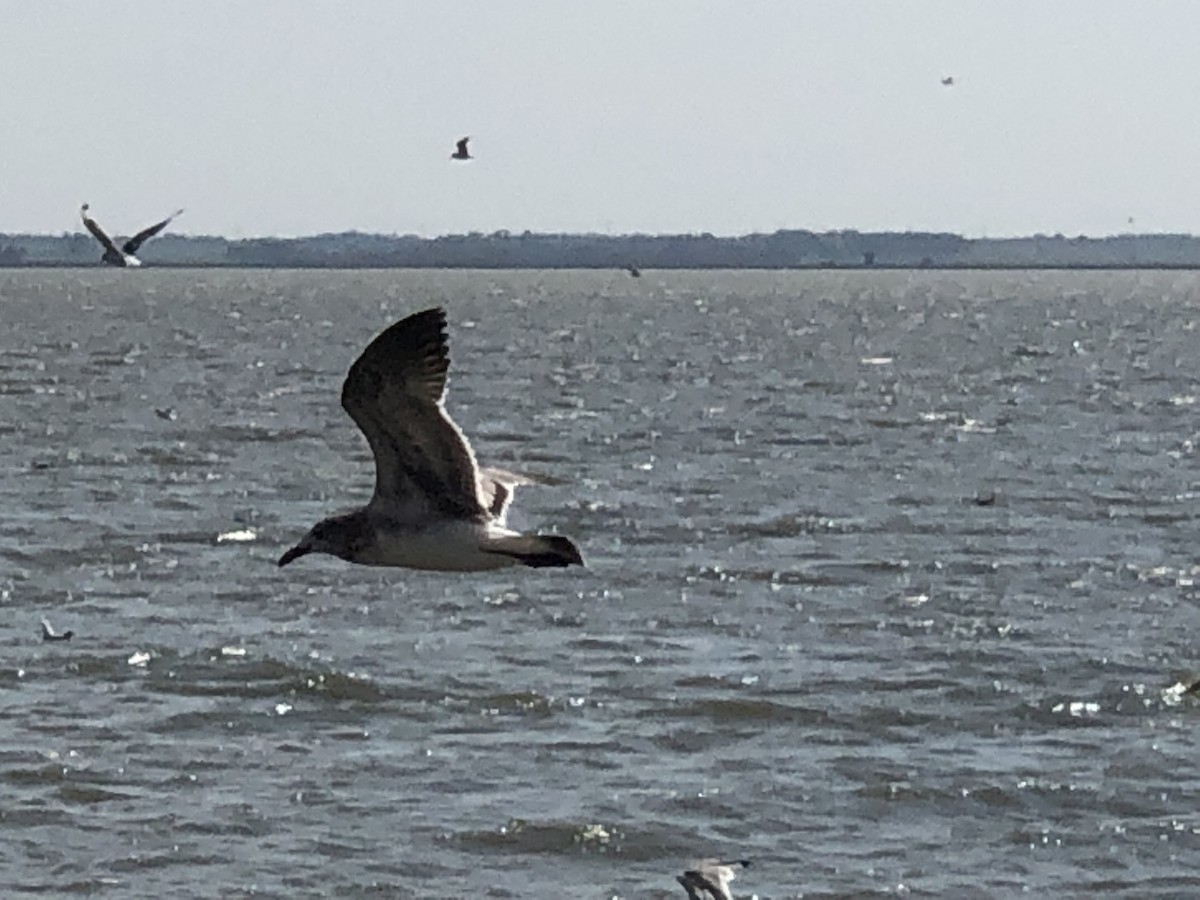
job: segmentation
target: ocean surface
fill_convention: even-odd
[[[742,272],[273,272],[86,269],[0,272],[0,889],[5,897],[684,898],[673,876],[700,855],[750,858],[735,897],[1194,897],[1200,892],[1199,701],[1176,686],[1200,667],[1200,458],[1200,273]],[[402,315],[439,303],[449,310],[452,365],[448,406],[485,462],[564,481],[518,492],[512,524],[572,535],[589,568],[462,575],[365,568],[314,555],[280,570],[275,561],[321,516],[366,501],[374,481],[368,447],[338,403],[344,372],[373,335]],[[42,642],[42,616],[74,640]]]

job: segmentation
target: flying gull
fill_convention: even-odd
[[[81,215],[83,223],[88,230],[104,247],[103,263],[119,267],[137,267],[142,265],[136,254],[141,245],[147,240],[158,234],[169,225],[172,220],[183,213],[181,208],[165,219],[139,232],[129,239],[119,248],[88,213],[89,206],[86,202],[81,208]]]
[[[70,629],[60,633],[56,631],[47,619],[43,618],[41,621],[43,641],[68,641],[72,639],[74,633]]]
[[[280,557],[281,567],[308,553],[327,553],[352,563],[441,571],[481,571],[511,566],[556,567],[584,564],[578,548],[567,538],[559,535],[521,534],[505,527],[506,512],[516,486],[532,480],[503,470],[480,469],[468,441],[443,408],[449,363],[444,309],[436,308],[416,313],[390,326],[375,338],[352,366],[342,388],[342,406],[364,434],[375,458],[376,485],[367,506],[317,522],[299,543]]]
[[[689,900],[706,900],[701,891],[706,892],[711,900],[734,900],[728,886],[736,877],[735,867],[748,867],[751,863],[747,860],[736,860],[724,862],[714,859],[706,859],[695,863],[693,868],[686,871],[676,879],[687,891]]]
[[[451,154],[451,158],[457,160],[468,160],[473,158],[468,151],[468,144],[470,136],[461,138],[456,144],[456,152]]]
[[[955,80],[953,76],[946,76],[941,79],[941,85],[948,87],[955,85]]]

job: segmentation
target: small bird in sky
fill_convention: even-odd
[[[451,158],[457,160],[468,160],[473,158],[468,151],[468,144],[470,136],[461,138],[456,144],[456,152],[451,154]]]
[[[943,86],[950,87],[955,84],[955,80],[953,76],[946,76],[941,79],[941,83]]]

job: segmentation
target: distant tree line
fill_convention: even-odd
[[[147,243],[139,254],[146,263],[163,266],[303,268],[620,268],[631,266],[649,269],[863,267],[1200,267],[1200,239],[1185,234],[1121,235],[1101,238],[1067,237],[1061,234],[999,239],[970,239],[950,233],[787,230],[730,237],[709,234],[649,235],[556,234],[500,231],[425,238],[411,235],[386,235],[352,232],[296,238],[233,239],[169,234]],[[0,267],[76,266],[99,265],[100,248],[89,234],[0,235]]]

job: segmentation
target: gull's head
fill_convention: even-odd
[[[361,529],[358,522],[358,512],[325,519],[313,526],[300,542],[283,554],[277,564],[282,567],[310,553],[324,553],[350,561],[354,555]]]

